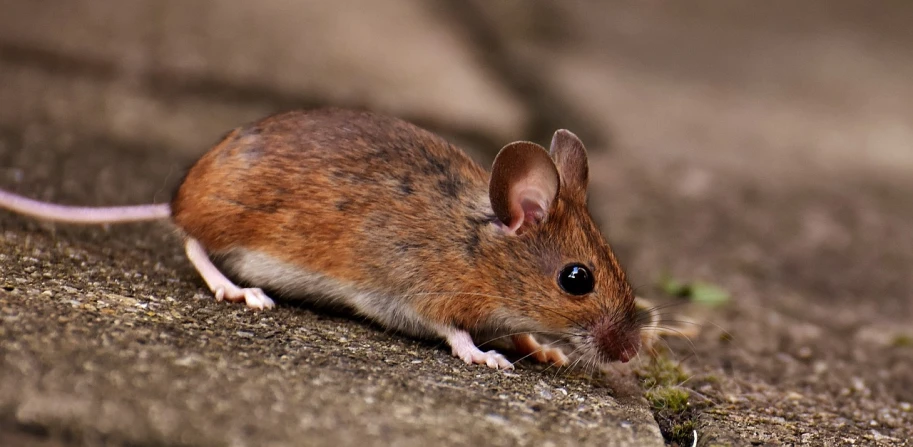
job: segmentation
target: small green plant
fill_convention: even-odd
[[[676,386],[680,385],[686,381],[688,377],[678,364],[664,356],[658,356],[636,372],[642,383],[644,389],[652,389],[661,386]]]
[[[672,277],[671,275],[665,274],[659,278],[659,287],[666,293],[670,295],[686,298],[694,302],[710,306],[718,306],[727,303],[730,298],[730,294],[722,288],[716,285],[706,282],[698,281],[688,282],[684,282]]]
[[[689,392],[683,388],[677,387],[662,386],[646,390],[645,396],[650,403],[653,409],[657,411],[665,411],[673,413],[681,413],[687,410],[690,396]]]
[[[671,427],[669,443],[676,443],[681,446],[691,446],[693,442],[694,433],[696,429],[696,423],[692,420],[688,420]]]
[[[913,346],[913,336],[905,334],[899,334],[895,335],[890,344],[894,347],[908,347]]]

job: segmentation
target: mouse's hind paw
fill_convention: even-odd
[[[213,291],[217,300],[218,301],[226,300],[230,302],[239,302],[244,301],[248,308],[260,310],[275,307],[274,301],[259,288],[241,288],[229,282],[230,283],[218,286]]]
[[[248,308],[260,310],[275,307],[274,301],[259,288],[242,288],[238,286],[222,274],[209,258],[204,248],[196,239],[188,238],[185,243],[185,251],[189,259],[214,294],[217,301],[239,302],[244,301]]]

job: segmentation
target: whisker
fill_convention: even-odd
[[[635,309],[636,318],[640,319],[645,318],[652,318],[657,315],[677,315],[681,312],[674,312],[676,313],[669,312],[672,306],[668,307],[653,307],[646,309]]]
[[[520,331],[494,337],[488,339],[483,342],[478,343],[480,346],[501,339],[518,335],[531,334],[558,335],[562,335],[568,337],[568,338],[573,337],[578,335],[570,332],[556,331],[547,331],[541,330],[539,331]]]
[[[685,325],[694,326],[698,328],[703,327],[703,323],[691,320],[666,319],[668,320],[658,321],[654,323],[647,325],[642,326],[643,329],[654,328],[672,327],[673,325],[669,323],[674,323],[680,325]]]
[[[551,367],[556,367],[556,374],[552,378],[557,377],[557,373],[559,372],[562,367],[554,364],[551,364],[543,370],[543,373],[547,372]],[[573,358],[576,354],[578,352],[583,348],[578,345],[575,349],[568,354],[566,354],[568,358]],[[574,368],[579,362],[581,358],[579,355],[577,359],[570,365],[566,365],[566,370],[570,370]]]
[[[587,351],[592,350],[591,346],[587,343],[582,343],[578,348],[574,350],[574,355],[581,351],[584,351],[578,355],[576,360],[572,366],[576,368],[582,361],[584,371],[588,363],[593,357],[592,355],[587,355]]]
[[[664,323],[670,323],[687,324],[701,327],[706,324],[714,327],[718,329],[728,336],[732,337],[731,333],[718,324],[711,321],[704,321],[684,320],[667,317],[671,314],[657,312],[660,310],[668,310],[668,309],[689,304],[688,302],[669,302],[638,310],[635,320],[638,323],[651,322],[651,326],[658,326]]]
[[[658,351],[652,346],[662,342],[662,346],[664,346],[667,351],[671,351],[671,349],[670,344],[668,340],[662,337],[655,337],[651,343],[651,351],[656,352]],[[638,351],[638,355],[642,354]]]
[[[597,358],[594,356],[590,356],[586,362],[585,371],[587,371],[588,376],[593,377],[595,373],[599,366]]]
[[[688,343],[690,347],[692,354],[696,355],[696,347],[690,337],[689,337],[684,333],[680,331],[673,328],[665,328],[662,330],[676,333],[681,338],[685,339]],[[667,348],[668,348],[668,343],[666,344]],[[659,336],[657,339],[661,339]]]
[[[513,365],[514,365],[524,360],[533,355],[537,352],[539,352],[539,350],[535,350],[517,359],[516,361],[510,363]]]
[[[708,320],[700,321],[689,320],[669,319],[664,319],[643,328],[644,329],[650,329],[673,330],[675,327],[666,326],[667,323],[675,323],[681,325],[691,325],[700,328],[706,325],[714,327],[730,338],[734,338],[734,336],[727,330],[718,324]],[[685,335],[679,332],[680,336],[687,338]]]
[[[524,356],[523,356],[514,362],[511,364],[515,364],[533,355],[538,352],[543,352],[545,351],[541,348],[547,347],[551,348],[553,344],[559,343],[559,341],[554,341],[549,343],[543,344],[540,343],[540,348],[533,351]],[[552,366],[555,363],[551,363]]]
[[[706,320],[700,323],[703,324],[707,324],[717,329],[718,329],[728,337],[730,338],[734,338],[734,336],[727,330],[718,324],[711,321],[706,321]]]
[[[682,312],[669,312],[670,308],[666,307],[659,307],[657,308],[643,309],[639,309],[635,311],[637,313],[637,317],[651,316],[656,315],[677,315]]]
[[[692,304],[693,302],[685,300],[678,300],[668,301],[657,304],[653,304],[652,301],[649,301],[643,298],[639,298],[641,302],[646,302],[652,305],[647,309],[656,309],[671,308],[685,306]]]
[[[646,309],[639,309],[635,310],[636,316],[635,318],[639,320],[646,318],[655,318],[655,316],[678,315],[678,313],[671,313],[667,311],[672,307],[654,307]]]

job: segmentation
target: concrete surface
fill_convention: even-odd
[[[841,1],[763,2],[700,1],[689,7],[650,2],[594,6],[591,2],[477,2],[518,73],[535,67],[537,85],[604,133],[611,145],[592,146],[592,207],[642,295],[665,303],[669,321],[685,314],[704,323],[698,338],[669,341],[670,355],[687,372],[701,445],[909,445],[913,434],[913,200],[913,59],[908,2],[869,4]],[[369,443],[484,445],[661,445],[658,428],[628,372],[593,379],[529,367],[508,375],[464,367],[435,344],[409,340],[340,315],[286,306],[271,314],[257,314],[210,302],[166,224],[90,229],[43,225],[1,214],[0,444],[71,445],[257,445]],[[44,199],[87,205],[164,201],[183,168],[226,129],[276,110],[302,105],[352,103],[398,113],[466,143],[484,159],[506,140],[539,136],[537,104],[510,83],[522,82],[486,65],[477,42],[438,2],[392,2],[389,11],[371,11],[369,1],[338,6],[270,1],[255,9],[245,2],[130,2],[110,9],[84,1],[0,3],[0,186]],[[665,273],[684,280],[707,280],[732,292],[728,305],[709,309],[664,296],[655,283]],[[553,118],[547,127],[575,127],[575,123]]]

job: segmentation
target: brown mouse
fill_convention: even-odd
[[[640,348],[644,314],[636,309],[634,293],[612,251],[587,210],[588,161],[583,143],[568,130],[556,131],[549,150],[530,142],[512,142],[499,151],[490,174],[443,138],[398,119],[361,111],[324,109],[278,114],[231,132],[193,165],[169,204],[105,208],[71,207],[42,203],[0,190],[0,207],[47,220],[83,223],[112,223],[170,217],[183,232],[187,255],[218,300],[243,301],[251,308],[267,308],[275,305],[265,291],[282,299],[342,304],[390,329],[421,337],[446,339],[454,355],[469,363],[485,364],[495,369],[513,366],[497,351],[482,352],[473,341],[510,337],[518,351],[545,362],[567,363],[566,348],[571,356],[592,364],[630,360]]]

